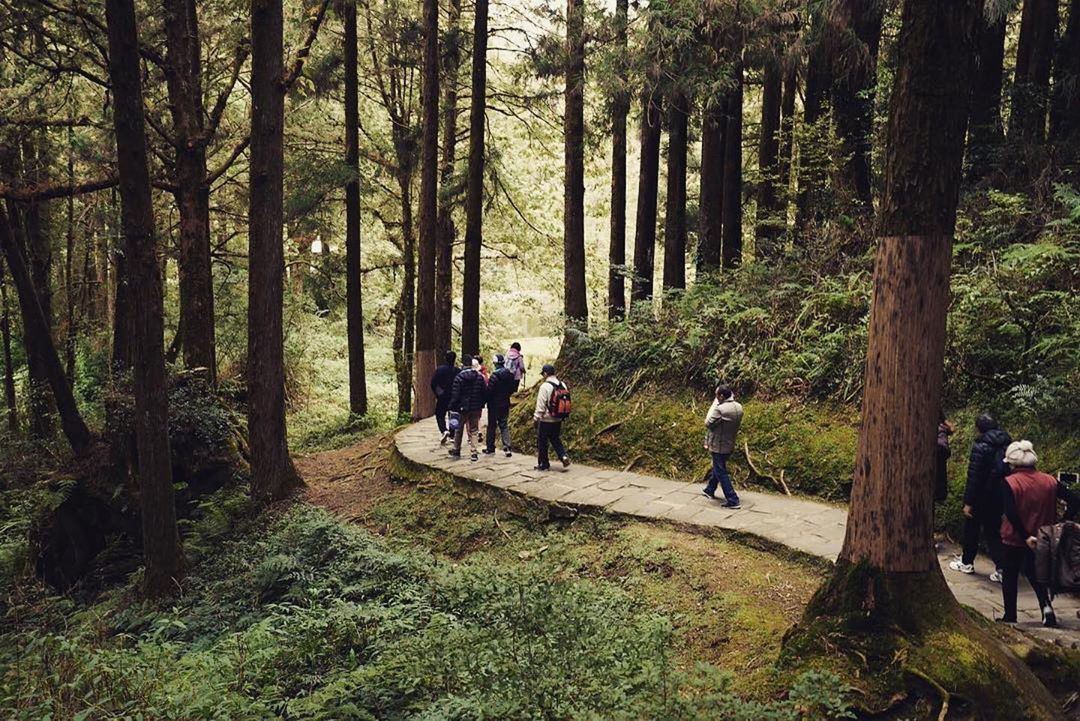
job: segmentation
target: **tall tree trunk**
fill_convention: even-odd
[[[65,370],[70,383],[74,384],[77,339],[76,324],[76,302],[74,269],[75,241],[74,196],[68,196],[66,201],[64,278],[65,294]],[[67,132],[67,179],[70,184],[74,185],[73,128],[68,127]]]
[[[202,84],[200,37],[195,0],[163,0],[167,54],[165,72],[175,139],[175,195],[179,216],[180,243],[178,264],[180,307],[178,330],[185,367],[190,368],[205,368],[212,383],[216,383],[216,348],[211,251],[209,232],[209,186],[207,180],[206,144]]]
[[[974,181],[983,177],[991,170],[998,152],[1004,140],[1004,134],[1001,115],[1002,83],[1008,13],[1002,10],[997,17],[991,17],[980,24],[975,68],[972,86],[969,117],[969,135],[967,149],[969,178]]]
[[[782,75],[779,65],[773,61],[766,61],[763,76],[762,103],[758,150],[759,179],[755,236],[755,258],[761,260],[773,257],[776,252],[775,244],[783,229],[785,220],[781,215],[781,207],[777,192],[779,152],[779,137],[781,117]]]
[[[856,210],[868,214],[872,212],[871,197],[872,188],[870,156],[872,144],[873,111],[877,61],[884,13],[884,2],[858,0],[840,0],[838,21],[848,41],[838,51],[833,66],[846,68],[846,72],[834,72],[833,98],[833,114],[840,139],[843,162],[839,177],[839,187],[856,201]]]
[[[415,157],[409,154],[399,165],[398,180],[401,197],[403,266],[403,280],[397,309],[395,335],[395,353],[398,393],[398,416],[411,416],[412,406],[412,387],[414,356],[415,302],[415,238],[413,224],[412,197],[412,184],[415,167]]]
[[[444,92],[442,108],[443,122],[442,156],[439,181],[440,185],[437,231],[435,297],[435,337],[436,361],[452,348],[452,329],[454,250],[456,239],[456,230],[453,219],[453,209],[457,201],[459,188],[455,183],[454,174],[456,158],[458,108],[458,83],[461,58],[461,33],[460,28],[461,0],[450,0],[448,7],[448,31],[442,53],[443,61]]]
[[[346,214],[346,296],[347,338],[349,365],[349,396],[350,412],[357,416],[367,416],[368,408],[364,346],[364,326],[362,296],[361,242],[361,213],[359,153],[358,47],[357,30],[357,10],[355,0],[346,0],[342,6],[344,26],[345,98],[345,161],[351,175],[344,187]]]
[[[106,13],[109,41],[109,70],[114,99],[114,113],[123,225],[135,329],[134,348],[135,427],[144,561],[144,591],[151,596],[173,595],[183,566],[175,515],[168,430],[168,401],[163,342],[163,308],[162,279],[157,257],[151,184],[147,158],[139,51],[134,0],[106,0]]]
[[[628,20],[628,0],[616,0],[615,20],[616,44],[620,55],[619,90],[613,99],[612,108],[612,165],[608,297],[608,316],[610,321],[617,321],[625,316],[626,301],[625,292],[627,172],[626,158],[627,138],[627,117],[629,112],[630,98],[625,88],[628,78],[622,69],[628,50],[627,30]]]
[[[476,354],[480,350],[479,327],[480,281],[480,268],[483,231],[483,183],[484,177],[485,129],[488,23],[488,0],[476,0],[472,59],[469,148],[467,177],[465,251],[463,281],[462,312],[462,351],[466,354]]]
[[[251,124],[249,220],[248,367],[248,422],[252,495],[260,504],[284,497],[299,481],[288,452],[285,417],[283,331],[283,165],[284,97],[282,0],[251,0]]]
[[[791,188],[793,161],[796,94],[797,96],[797,66],[793,63],[785,70],[783,82],[783,90],[781,100],[781,115],[778,168],[778,187],[780,191],[780,201],[785,213],[783,218],[786,227],[786,210],[788,201],[791,196]]]
[[[724,173],[724,159],[726,152],[726,100],[707,107],[703,112],[702,126],[699,213],[699,234],[698,267],[699,274],[719,270],[721,263]]]
[[[813,147],[815,143],[811,141],[800,144],[797,184],[798,188],[797,201],[796,229],[802,235],[810,222],[820,216],[820,211],[814,207],[819,201],[826,182],[826,158],[822,157],[822,151]],[[831,82],[828,44],[823,29],[811,47],[807,63],[803,106],[804,116],[804,129],[809,133],[820,134],[815,127],[825,113],[825,101]]]
[[[1074,147],[1080,127],[1080,0],[1070,0],[1065,30],[1058,42],[1054,63],[1054,91],[1052,99],[1050,122],[1050,138],[1071,157],[1075,157],[1078,150]]]
[[[90,433],[78,410],[43,312],[26,262],[14,236],[4,208],[0,204],[0,247],[6,260],[19,301],[28,356],[32,354],[41,361],[48,385],[52,391],[59,415],[62,429],[74,452],[79,455],[86,453],[91,445]]]
[[[415,330],[416,350],[413,384],[414,389],[413,420],[429,417],[435,412],[435,398],[429,382],[435,370],[435,342],[436,300],[435,287],[437,240],[438,181],[439,85],[438,0],[423,0],[423,83],[421,92],[423,109],[420,196],[420,220],[416,326]]]
[[[686,225],[688,124],[689,114],[686,97],[678,96],[671,99],[668,108],[669,130],[667,165],[667,188],[665,213],[664,258],[662,282],[664,290],[686,288],[685,269],[687,229]]]
[[[14,373],[14,367],[11,349],[11,336],[10,317],[3,258],[0,252],[0,341],[2,348],[4,367],[4,391],[7,414],[7,420],[9,431],[15,435],[19,429],[17,403]]]
[[[585,56],[584,21],[584,0],[567,0],[567,58],[565,70],[565,109],[564,132],[565,168],[564,193],[564,312],[568,324],[587,329],[588,319],[584,217],[584,82]]]
[[[654,98],[654,93],[651,87],[642,94],[642,113],[640,133],[640,156],[633,271],[634,275],[631,288],[631,303],[650,301],[653,294],[653,289],[659,173],[659,161],[662,129],[661,110]]]
[[[743,70],[738,64],[735,68],[735,82],[728,104],[728,119],[726,124],[723,201],[722,209],[723,217],[723,242],[721,259],[723,268],[731,268],[739,264],[742,258],[742,190],[743,186],[742,167]]]
[[[1024,0],[1016,61],[1009,127],[1009,140],[1018,143],[1040,143],[1044,142],[1049,98],[1049,85],[1054,47],[1054,38],[1058,22],[1058,0]]]

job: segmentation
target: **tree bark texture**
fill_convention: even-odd
[[[17,434],[19,427],[17,403],[13,361],[11,347],[11,330],[6,278],[2,253],[0,253],[0,342],[2,346],[4,375],[3,380],[8,429],[13,434]]]
[[[979,24],[979,34],[969,116],[969,135],[967,149],[969,179],[974,180],[982,179],[991,169],[1004,138],[1004,133],[1001,114],[1003,70],[1008,13],[1003,11],[998,17],[990,17]]]
[[[458,110],[458,84],[461,59],[461,31],[460,26],[461,0],[450,0],[448,7],[448,28],[442,53],[444,89],[442,108],[442,153],[439,177],[440,187],[437,226],[435,297],[435,339],[436,361],[452,348],[452,329],[454,250],[457,232],[453,218],[453,209],[459,199],[460,186],[455,180]]]
[[[148,166],[138,40],[134,0],[106,0],[106,13],[109,41],[109,72],[112,85],[122,217],[134,321],[134,354],[135,426],[144,565],[144,591],[151,596],[173,595],[183,566],[175,515],[168,427],[168,398],[163,345],[163,287],[156,246],[151,181]]]
[[[783,88],[781,99],[781,115],[777,185],[781,196],[781,202],[785,210],[785,225],[787,203],[791,196],[791,189],[794,143],[795,111],[798,79],[796,66],[794,62],[784,73]]]
[[[665,290],[686,288],[685,274],[687,232],[686,219],[687,184],[687,156],[689,112],[687,99],[681,95],[671,99],[668,106],[669,132],[667,162],[667,183],[664,240],[663,286]]]
[[[776,251],[775,245],[784,228],[785,219],[777,190],[779,170],[779,137],[781,120],[782,78],[781,68],[774,62],[766,62],[763,75],[761,118],[759,129],[758,158],[759,176],[755,236],[755,259],[766,259],[774,256]]]
[[[416,284],[415,239],[412,200],[413,177],[415,172],[415,157],[411,151],[400,157],[398,179],[401,202],[402,228],[403,278],[396,314],[394,351],[398,393],[398,416],[412,416],[412,387],[415,341],[415,288]]]
[[[483,229],[483,193],[485,140],[484,136],[487,82],[488,0],[476,0],[472,56],[469,148],[467,174],[465,250],[463,278],[462,313],[462,353],[473,355],[480,351],[479,325],[480,285],[480,270]]]
[[[368,413],[364,339],[364,325],[362,295],[361,242],[361,210],[359,154],[359,115],[357,13],[355,0],[347,0],[342,7],[344,26],[345,102],[345,161],[351,175],[344,188],[346,212],[346,298],[347,336],[349,367],[349,397],[350,413],[361,417]]]
[[[653,293],[654,263],[656,236],[660,149],[662,128],[661,111],[651,90],[646,90],[642,97],[642,115],[640,133],[640,156],[638,194],[637,199],[633,275],[631,294],[631,303],[651,300]]]
[[[418,268],[416,302],[417,306],[415,335],[416,349],[413,379],[414,397],[412,415],[414,421],[434,415],[435,399],[429,382],[435,370],[436,276],[438,191],[439,77],[439,15],[438,0],[423,0],[422,9],[423,38],[422,131]]]
[[[832,83],[829,58],[829,48],[823,27],[811,46],[807,62],[804,95],[804,130],[816,136],[821,134],[814,131],[814,126],[823,118],[826,108],[825,101]],[[820,149],[812,152],[813,148],[802,146],[806,143],[800,145],[797,185],[798,189],[797,200],[796,227],[800,233],[804,232],[809,223],[820,214],[815,207],[821,196],[826,184],[825,162]],[[818,23],[824,24],[819,18]]]
[[[567,61],[565,72],[564,157],[565,161],[564,200],[564,313],[568,324],[583,328],[588,325],[584,215],[584,73],[585,66],[584,0],[567,0]]]
[[[876,82],[877,60],[884,13],[884,3],[858,0],[840,0],[837,21],[843,31],[833,59],[833,78],[832,107],[843,159],[839,177],[840,190],[856,201],[856,209],[864,213],[872,212],[871,150],[872,146],[874,93]]]
[[[1054,40],[1058,22],[1058,0],[1024,0],[1017,51],[1009,127],[1009,138],[1011,142],[1040,144],[1045,140],[1047,116],[1049,101],[1049,86],[1054,48]]]
[[[1060,147],[1076,144],[1078,132],[1080,128],[1080,0],[1070,0],[1065,29],[1058,42],[1054,63],[1054,84],[1051,108],[1050,125],[1050,138]],[[1077,149],[1069,147],[1065,153],[1071,158],[1076,157]]]
[[[960,99],[968,99],[981,1],[972,0],[943,3],[936,0],[906,0],[898,46],[898,68],[890,106],[884,194],[879,215],[879,242],[869,328],[862,420],[846,535],[840,559],[854,563],[865,562],[888,573],[940,573],[933,547],[933,485],[935,436],[940,406],[952,242],[959,191],[968,109]]]
[[[5,209],[0,204],[0,243],[19,301],[28,356],[32,353],[41,361],[48,385],[52,391],[60,418],[61,427],[74,452],[78,455],[86,454],[91,444],[91,435],[78,410],[43,312],[24,256],[16,241]]]
[[[180,238],[178,263],[180,310],[178,325],[184,364],[188,368],[205,368],[212,383],[216,383],[216,344],[209,214],[209,189],[207,174],[205,115],[202,93],[201,45],[195,0],[163,0],[167,52],[165,70],[175,145],[175,179]]]
[[[699,207],[699,226],[698,271],[706,273],[720,269],[722,241],[722,221],[725,147],[726,103],[721,102],[706,108],[703,112],[702,126]]]
[[[723,268],[733,268],[742,261],[742,191],[743,187],[742,156],[743,72],[741,66],[736,66],[734,86],[728,102],[728,116],[725,131],[725,148],[723,202],[722,206],[723,222],[723,242],[721,260]]]
[[[251,457],[252,495],[260,503],[281,498],[299,482],[288,451],[285,418],[283,331],[283,175],[284,89],[282,0],[252,0],[251,5],[251,123],[249,223],[248,364],[248,428]]]
[[[625,316],[626,300],[625,289],[627,173],[626,157],[627,141],[627,120],[630,102],[629,94],[623,89],[628,79],[622,71],[619,76],[620,88],[612,102],[612,164],[608,294],[608,316],[610,321],[617,321]],[[624,58],[628,51],[627,27],[628,21],[628,0],[616,0],[615,23],[617,48]]]

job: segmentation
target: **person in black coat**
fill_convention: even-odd
[[[507,458],[512,456],[508,418],[510,409],[510,398],[516,390],[518,383],[512,371],[505,367],[505,359],[501,354],[497,354],[494,359],[495,369],[488,380],[487,397],[488,419],[486,434],[486,446],[483,453],[490,455],[495,453],[495,435],[497,427],[501,435],[504,453]]]
[[[963,512],[966,517],[963,536],[963,551],[961,557],[950,562],[949,566],[952,570],[968,574],[974,573],[974,563],[979,547],[979,536],[983,536],[996,569],[990,576],[991,580],[1001,582],[1002,557],[1000,532],[1003,509],[1002,500],[1002,488],[1007,468],[1004,461],[1005,450],[1013,440],[991,415],[983,414],[976,419],[976,428],[979,433],[973,445],[969,459],[967,479],[963,499]]]
[[[472,367],[472,357],[464,356],[462,360],[463,367],[454,379],[451,389],[451,396],[449,409],[460,413],[461,419],[454,438],[454,446],[449,455],[456,457],[460,456],[463,436],[467,434],[473,462],[478,460],[477,445],[476,441],[481,414],[485,404],[486,392],[486,383],[480,372]]]
[[[441,434],[441,443],[445,444],[450,435],[446,423],[446,416],[450,408],[450,402],[453,382],[459,371],[456,365],[456,354],[451,351],[445,354],[444,363],[436,368],[430,382],[430,386],[436,398],[435,416],[438,428]]]

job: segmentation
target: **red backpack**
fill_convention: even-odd
[[[563,385],[548,381],[549,384],[553,386],[553,390],[549,399],[547,409],[550,416],[556,419],[562,420],[570,416],[572,408],[572,403],[570,391]]]

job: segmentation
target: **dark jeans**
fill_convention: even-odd
[[[718,483],[722,489],[726,500],[734,502],[738,502],[739,498],[733,487],[730,475],[727,469],[726,463],[731,454],[711,453],[712,459],[712,471],[707,485],[705,490],[710,494],[715,494]]]
[[[436,403],[435,416],[438,428],[441,433],[445,433],[448,429],[446,421],[446,418],[449,411],[449,393],[447,392],[443,394],[447,399],[444,404],[441,399]]]
[[[510,434],[508,420],[509,409],[492,411],[489,407],[487,428],[486,429],[486,449],[490,452],[495,452],[495,446],[496,428],[500,433],[504,451],[511,451]]]
[[[1041,609],[1051,604],[1048,592],[1045,586],[1036,580],[1034,565],[1034,552],[1027,547],[1019,547],[1007,545],[1002,545],[1002,552],[1003,564],[1002,585],[1004,612],[1002,621],[1013,622],[1017,621],[1017,600],[1019,575],[1022,571],[1030,583],[1037,597]]]
[[[549,467],[548,444],[553,448],[558,459],[561,460],[566,457],[566,452],[560,438],[561,428],[561,421],[557,422],[537,422],[538,435],[537,439],[538,465],[543,468]]]
[[[978,552],[980,534],[983,536],[990,556],[994,563],[996,568],[1002,568],[1002,546],[1000,538],[1001,516],[1000,510],[993,508],[984,508],[974,507],[972,518],[966,518],[963,533],[963,541],[962,562],[966,564],[972,564]]]

